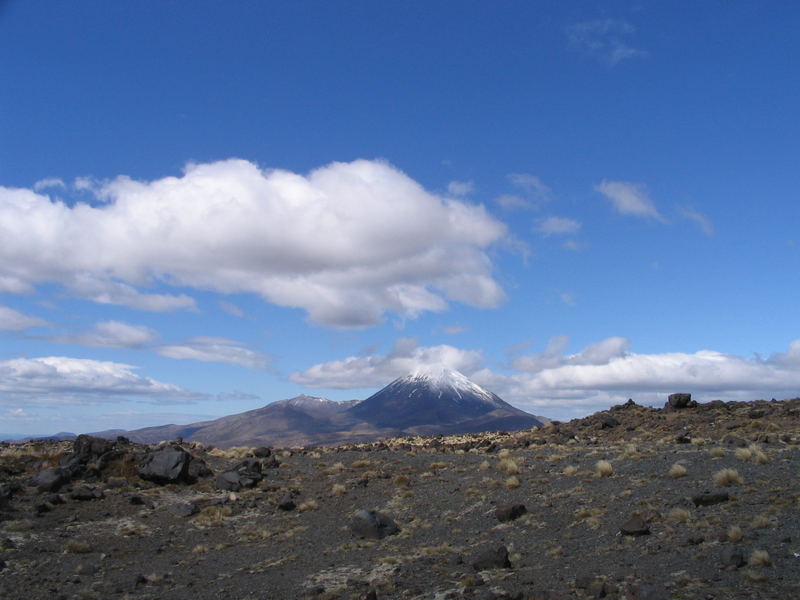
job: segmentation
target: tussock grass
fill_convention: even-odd
[[[748,560],[748,565],[758,567],[762,567],[771,566],[772,563],[771,558],[767,551],[757,549],[752,552]]]
[[[366,468],[371,466],[372,462],[369,460],[364,459],[360,459],[353,462],[351,465],[352,468]]]
[[[331,489],[331,495],[336,496],[341,496],[345,494],[346,492],[346,488],[344,485],[340,484],[334,484]]]
[[[741,541],[743,537],[742,529],[738,526],[733,525],[728,528],[727,533],[727,537],[728,541],[735,543]]]
[[[685,523],[691,520],[691,514],[688,510],[680,508],[673,508],[666,516],[666,521],[673,523]]]
[[[92,550],[91,546],[88,541],[83,540],[69,539],[65,547],[65,552],[69,553],[78,554],[83,554],[90,553]]]
[[[595,465],[595,477],[610,477],[615,472],[611,463],[605,460],[598,460]]]
[[[318,503],[313,499],[309,499],[297,506],[297,511],[304,512],[318,509]]]
[[[573,476],[578,473],[579,469],[577,466],[573,465],[568,465],[570,466],[565,467],[563,471],[563,474],[567,476]]]
[[[682,464],[676,463],[671,466],[668,473],[671,478],[675,479],[683,477],[687,475],[687,470]]]
[[[719,487],[728,487],[736,485],[741,485],[745,482],[743,479],[735,469],[730,468],[726,468],[717,472],[713,477],[714,484]]]
[[[513,459],[509,458],[503,458],[498,462],[497,468],[502,471],[508,475],[512,475],[519,474],[521,471],[519,464]]]
[[[715,459],[723,458],[727,454],[727,450],[722,447],[716,447],[709,450],[709,454]]]
[[[510,489],[514,489],[520,486],[520,483],[519,479],[515,476],[510,476],[505,480],[504,484],[506,488]]]
[[[768,517],[764,515],[757,515],[753,519],[749,525],[751,529],[761,529],[768,528],[773,524]]]
[[[226,517],[230,516],[232,513],[232,509],[228,506],[212,505],[204,508],[194,517],[194,521],[197,525],[209,527],[217,527],[223,525]]]

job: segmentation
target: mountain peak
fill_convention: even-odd
[[[463,398],[473,398],[477,397],[482,401],[496,408],[504,404],[495,394],[476,384],[460,372],[449,368],[443,365],[421,366],[408,375],[399,379],[395,383],[423,385],[437,392],[439,396],[445,391],[454,394],[456,401]]]

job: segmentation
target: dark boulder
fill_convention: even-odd
[[[16,490],[16,488],[9,483],[0,483],[0,511],[9,507],[11,498]]]
[[[80,457],[81,462],[85,463],[95,459],[113,450],[115,446],[114,442],[106,439],[92,436],[85,434],[81,434],[75,440],[73,444],[73,452]]]
[[[270,448],[266,447],[258,447],[253,450],[253,455],[258,458],[265,458],[270,456],[272,452]]]
[[[213,472],[202,459],[195,457],[191,457],[189,463],[186,476],[187,482],[192,483],[198,480],[207,478],[213,475]]]
[[[693,408],[697,406],[697,402],[692,400],[690,393],[673,393],[668,396],[668,400],[665,406],[666,409],[671,410],[679,410],[689,408]]]
[[[236,471],[226,471],[218,474],[215,481],[215,485],[216,489],[235,492],[245,488],[251,488],[255,486],[257,482],[257,479],[249,477]]]
[[[55,492],[71,479],[70,471],[62,467],[56,467],[39,472],[36,476],[34,476],[31,482],[41,492]]]
[[[485,550],[478,555],[472,564],[473,568],[477,571],[493,569],[503,569],[511,567],[507,548],[504,545],[494,549]]]
[[[295,509],[296,505],[293,500],[291,496],[285,496],[277,505],[280,510],[287,511],[291,511]]]
[[[620,527],[620,534],[631,536],[635,536],[650,535],[650,528],[642,517],[638,515],[633,515],[624,523]]]
[[[357,537],[373,539],[383,539],[384,537],[398,533],[400,530],[396,523],[388,516],[382,513],[372,510],[363,509],[356,512],[352,518],[349,525],[351,533]]]
[[[79,501],[89,501],[103,498],[104,496],[102,490],[86,487],[81,487],[74,490],[70,493],[70,498]]]
[[[142,479],[161,484],[174,483],[188,480],[188,469],[191,457],[187,452],[178,448],[166,448],[147,453],[140,464],[139,475]]]
[[[708,506],[728,501],[730,498],[728,492],[707,492],[692,496],[692,501],[696,507],[703,506]]]
[[[504,505],[496,508],[495,513],[497,519],[501,522],[513,521],[526,513],[527,511],[526,507],[522,504],[510,504],[508,505]]]

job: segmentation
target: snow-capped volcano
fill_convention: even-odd
[[[491,392],[474,383],[461,373],[444,367],[436,366],[419,369],[392,382],[372,396],[350,409],[351,414],[382,427],[406,429],[413,427],[435,428],[444,431],[467,431],[491,429],[492,424],[498,425],[497,429],[520,429],[542,424],[535,417],[513,407]]]

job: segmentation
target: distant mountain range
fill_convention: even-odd
[[[396,380],[365,400],[340,402],[306,395],[274,402],[261,408],[212,420],[185,425],[166,425],[127,431],[115,430],[94,434],[111,438],[122,435],[138,443],[153,443],[178,437],[220,447],[265,445],[276,446],[328,445],[374,440],[393,436],[469,433],[498,430],[513,431],[542,425],[545,420],[513,407],[491,392],[472,382],[461,373],[443,368],[422,369]]]

